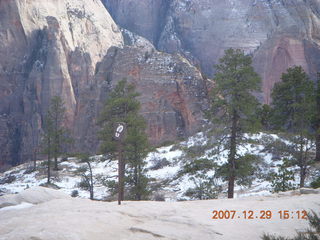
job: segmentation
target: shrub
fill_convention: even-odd
[[[73,190],[71,194],[71,197],[75,197],[74,198],[79,196],[79,194],[78,190]]]
[[[308,214],[308,218],[310,227],[310,229],[306,230],[305,233],[299,233],[293,238],[287,238],[285,237],[272,235],[268,234],[264,234],[261,238],[263,240],[320,240],[320,217],[314,212]]]
[[[283,162],[283,164],[279,166],[279,168],[278,173],[272,173],[271,176],[271,183],[273,190],[273,192],[280,192],[284,191],[293,190],[296,188],[293,182],[295,180],[293,171],[289,169],[290,165],[289,166],[289,161],[288,159],[284,159]]]
[[[157,192],[154,196],[154,200],[157,201],[165,201],[165,197],[164,194],[158,193]]]
[[[312,182],[311,182],[310,186],[315,189],[318,188],[320,188],[320,177],[317,178],[317,179]]]

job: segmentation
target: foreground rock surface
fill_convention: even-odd
[[[205,201],[179,202],[124,202],[120,207],[114,202],[97,202],[88,200],[68,198],[55,199],[22,209],[2,209],[0,217],[0,240],[9,240],[35,239],[40,240],[83,240],[124,239],[137,240],[144,239],[148,240],[159,239],[192,239],[227,239],[258,239],[264,232],[292,236],[298,231],[304,230],[307,226],[307,221],[295,219],[279,220],[278,210],[287,210],[291,211],[302,210],[311,210],[320,211],[319,203],[320,199],[320,194],[307,194],[309,195],[291,196],[252,197],[248,198],[228,200],[224,199]],[[273,214],[272,219],[256,219],[248,220],[236,218],[232,220],[212,220],[212,210],[236,210],[239,214],[245,210],[251,210],[258,214],[263,210],[270,210]],[[35,198],[43,194],[43,190],[38,189],[33,192]]]

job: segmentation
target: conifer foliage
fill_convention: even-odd
[[[51,100],[48,112],[45,118],[44,123],[44,130],[42,138],[43,153],[47,155],[48,159],[47,166],[48,167],[47,174],[47,183],[50,183],[51,157],[55,158],[54,159],[54,170],[58,170],[58,159],[61,155],[63,153],[63,149],[64,145],[71,142],[71,138],[70,138],[68,129],[62,124],[65,119],[65,109],[64,104],[62,100],[59,96],[54,96]]]
[[[314,146],[314,132],[312,129],[312,124],[314,120],[315,106],[315,96],[314,85],[302,68],[303,67],[297,66],[298,67],[289,68],[286,73],[282,73],[282,81],[274,85],[272,96],[273,101],[271,106],[273,112],[272,117],[272,121],[275,129],[285,133],[283,137],[287,140],[287,153],[292,156],[291,162],[300,168],[300,187],[304,187],[308,168],[314,158],[311,151]]]
[[[101,151],[115,161],[118,157],[118,142],[113,138],[114,132],[114,126],[119,122],[125,123],[126,127],[126,133],[122,141],[123,143],[122,156],[124,160],[124,165],[121,169],[126,169],[127,175],[125,179],[129,190],[128,198],[136,200],[146,199],[148,194],[148,179],[145,173],[145,163],[144,159],[147,155],[149,151],[149,145],[146,133],[146,123],[143,117],[139,114],[140,104],[137,98],[139,95],[135,90],[134,85],[130,84],[125,80],[120,80],[111,93],[110,93],[100,117],[99,121],[102,126],[102,129],[100,133],[101,143]],[[122,200],[125,196],[121,196]]]
[[[256,130],[258,126],[258,122],[257,114],[259,103],[253,93],[260,91],[260,78],[254,70],[252,66],[252,60],[250,56],[246,56],[242,50],[229,49],[225,51],[225,55],[220,59],[220,63],[216,66],[215,85],[210,94],[211,107],[207,114],[207,116],[215,126],[215,135],[221,144],[221,151],[227,151],[228,155],[228,163],[223,168],[223,173],[228,181],[228,198],[233,198],[234,192],[234,186],[237,176],[242,175],[240,172],[247,159],[252,159],[253,156],[240,156],[238,150],[244,140],[244,134],[252,132]]]

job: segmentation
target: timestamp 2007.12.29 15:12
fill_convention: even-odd
[[[292,219],[307,220],[308,218],[307,211],[303,210],[292,210],[294,211],[286,210],[277,210],[279,211],[263,210],[258,211],[248,210],[241,211],[233,210],[213,210],[212,213],[212,220],[227,219],[264,219],[266,220],[277,219],[275,218],[285,220]]]

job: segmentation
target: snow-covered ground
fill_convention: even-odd
[[[182,168],[185,155],[184,148],[199,145],[203,145],[207,140],[203,133],[199,133],[186,141],[178,143],[174,145],[161,147],[154,152],[150,153],[146,159],[147,163],[147,172],[148,176],[154,179],[156,183],[165,183],[157,191],[167,201],[188,200],[189,198],[185,196],[187,190],[194,187],[195,183],[191,180],[193,176],[186,174],[177,178],[177,174]],[[258,142],[252,142],[266,136],[273,138],[279,138],[275,135],[267,135],[262,133],[256,135],[248,136],[252,141],[242,147],[238,150],[240,154],[251,153],[260,155],[263,161],[259,165],[261,172],[253,181],[250,187],[235,186],[235,198],[254,195],[271,195],[271,183],[264,178],[272,172],[276,172],[281,161],[274,161],[271,153],[263,151],[264,147]],[[25,173],[28,167],[32,166],[32,163],[27,163],[16,167],[0,175],[0,180],[10,176],[15,178],[14,181],[0,185],[0,194],[18,193],[28,188],[46,183],[46,166],[39,161],[37,171],[29,173]],[[60,171],[52,171],[52,182],[64,192],[70,195],[75,190],[77,190],[80,198],[89,198],[89,192],[79,188],[81,177],[74,173],[77,168],[81,165],[76,158],[69,158],[68,161],[61,162],[59,165]],[[95,176],[94,193],[96,199],[107,199],[110,194],[109,189],[99,181],[103,178],[110,180],[117,180],[117,162],[108,160],[103,162],[101,156],[95,156],[96,161],[92,162],[93,175]],[[226,163],[226,153],[222,152],[218,158],[210,156],[207,150],[202,157],[210,158],[218,164]],[[222,186],[224,191],[219,195],[219,199],[225,197],[226,183],[220,179],[217,179],[217,183]],[[214,176],[214,170],[206,172],[208,176]],[[298,173],[293,184],[298,185],[299,181]],[[162,160],[165,164],[156,167]],[[291,168],[296,171],[299,169]]]

